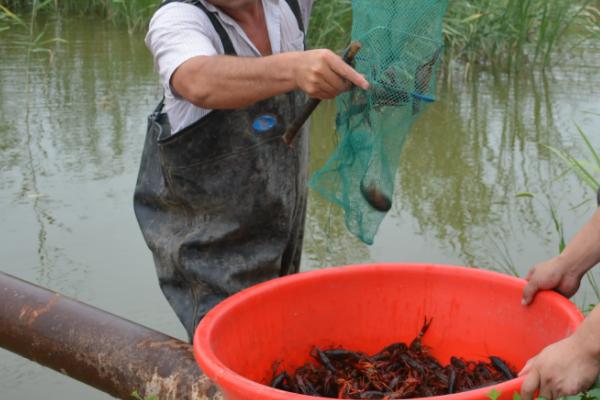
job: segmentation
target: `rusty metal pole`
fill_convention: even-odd
[[[211,382],[198,368],[194,359],[191,345],[90,306],[0,272],[0,346],[6,349],[121,399],[131,399],[135,389],[143,396],[155,396],[160,400],[198,400],[221,399],[221,395]]]

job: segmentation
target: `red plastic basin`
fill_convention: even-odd
[[[584,318],[572,302],[553,292],[540,292],[532,305],[524,308],[520,301],[524,281],[510,276],[478,269],[438,265],[376,264],[332,268],[289,276],[261,284],[234,295],[217,306],[202,321],[195,332],[194,353],[200,367],[222,390],[228,400],[294,400],[323,399],[280,391],[267,386],[272,378],[272,365],[278,360],[289,373],[308,361],[313,347],[342,347],[371,354],[394,342],[410,342],[418,333],[426,316],[434,319],[423,341],[444,364],[453,355],[475,360],[486,360],[489,355],[500,356],[519,371],[527,360],[548,345],[570,335]],[[503,399],[512,399],[513,392],[519,391],[523,378],[519,378],[494,386]],[[445,396],[444,399],[486,399],[491,387]]]

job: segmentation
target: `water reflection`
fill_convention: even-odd
[[[52,243],[51,236],[67,236],[79,228],[59,216],[61,208],[72,206],[69,199],[63,197],[68,180],[93,181],[121,175],[139,160],[137,145],[146,119],[140,116],[139,104],[148,105],[158,92],[153,75],[152,63],[140,37],[129,36],[109,25],[90,20],[67,23],[61,19],[36,26],[39,31],[45,30],[45,38],[59,37],[67,42],[47,43],[52,56],[28,51],[27,45],[18,43],[15,39],[23,40],[22,33],[17,31],[7,33],[0,48],[0,58],[4,61],[0,70],[2,119],[0,132],[1,148],[0,169],[2,176],[5,209],[12,204],[15,213],[22,213],[20,221],[32,220],[29,230],[35,225],[36,251],[27,253],[37,255],[37,281],[47,285],[53,283],[49,275],[70,264],[85,275],[86,267],[71,259],[68,245]],[[94,24],[94,29],[87,29],[90,22]],[[29,213],[24,205],[31,207]]]
[[[581,123],[592,136],[600,126],[600,119],[588,119],[580,110],[599,109],[597,70],[558,68],[551,74],[524,73],[519,76],[479,73],[471,80],[456,79],[442,80],[440,101],[433,105],[416,124],[403,150],[397,178],[394,206],[376,240],[374,250],[363,246],[344,232],[335,231],[344,223],[338,209],[333,211],[319,198],[313,199],[309,231],[321,233],[309,245],[309,252],[336,264],[345,263],[349,254],[360,261],[403,260],[420,241],[424,248],[432,249],[440,262],[453,262],[499,270],[514,274],[523,274],[530,266],[555,254],[558,248],[559,234],[553,225],[552,216],[553,211],[564,225],[567,239],[580,227],[593,208],[594,191],[583,186],[549,150],[547,146],[563,148],[575,155],[580,155],[583,144],[576,132],[575,122]],[[320,110],[319,125],[314,127],[313,168],[319,168],[335,144],[335,137],[330,134],[335,109],[331,106]],[[432,253],[412,254],[412,261],[430,262]],[[534,198],[516,196],[522,192],[532,192]],[[600,138],[593,136],[592,140],[600,149]],[[378,246],[377,241],[385,242],[385,249]],[[585,199],[590,200],[576,209]]]
[[[481,266],[496,266],[488,259],[497,255],[490,251],[485,238],[490,238],[494,247],[504,248],[502,258],[506,258],[512,248],[516,254],[520,247],[516,238],[526,239],[527,246],[541,236],[547,236],[541,231],[550,219],[549,210],[580,203],[583,197],[593,198],[594,192],[588,192],[570,175],[558,184],[554,182],[565,170],[564,164],[552,156],[546,145],[562,147],[573,143],[575,128],[573,122],[574,116],[562,107],[567,100],[563,93],[588,92],[590,97],[583,96],[579,98],[581,106],[597,103],[597,97],[587,90],[589,79],[574,79],[568,75],[561,79],[554,79],[551,85],[547,76],[485,76],[469,82],[456,81],[443,87],[443,97],[417,125],[404,151],[399,173],[400,188],[397,192],[399,206],[417,218],[421,230],[435,232],[438,238],[460,254],[467,264]],[[537,201],[533,202],[515,195],[524,191],[535,193]]]

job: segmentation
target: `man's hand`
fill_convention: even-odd
[[[321,50],[312,50],[304,52],[295,68],[296,85],[311,97],[319,99],[332,99],[344,91],[349,90],[351,83],[366,90],[369,88],[369,84],[365,78],[351,67],[339,56],[329,50],[319,49]]]
[[[577,269],[568,264],[561,256],[558,256],[535,266],[530,270],[526,278],[528,282],[523,291],[522,301],[524,305],[530,304],[539,290],[554,290],[569,298],[575,294],[579,287],[582,276]]]
[[[349,88],[349,82],[368,90],[369,84],[364,77],[347,64],[336,54],[328,50],[310,50],[312,51],[288,52],[266,57],[198,56],[185,61],[173,74],[171,81],[174,92],[198,107],[210,109],[233,109],[242,108],[271,97],[296,90],[302,90],[312,97],[320,99],[331,99]]]
[[[537,356],[528,361],[518,376],[527,375],[520,391],[522,400],[532,400],[535,392],[539,389],[539,396],[547,400],[553,400],[563,396],[574,395],[589,388],[594,382],[600,372],[600,360],[587,342],[591,340],[598,340],[598,338],[586,338],[576,333],[570,337],[547,347]]]

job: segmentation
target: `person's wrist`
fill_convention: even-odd
[[[587,272],[588,268],[572,259],[566,253],[561,253],[560,255],[556,256],[554,260],[556,268],[560,270],[562,276],[564,277],[568,276],[569,277],[580,280],[586,272]]]
[[[288,75],[287,78],[289,82],[293,87],[293,90],[301,90],[300,79],[301,74],[302,56],[303,52],[290,52],[286,54],[286,64],[284,68]]]

